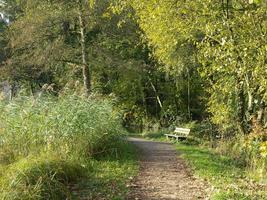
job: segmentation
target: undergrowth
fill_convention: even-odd
[[[237,200],[263,200],[267,198],[267,189],[266,185],[259,183],[248,178],[246,168],[238,161],[226,156],[222,156],[217,153],[206,148],[202,148],[198,146],[188,145],[177,143],[177,149],[182,155],[182,157],[189,161],[191,167],[192,167],[196,174],[205,179],[213,186],[212,197],[211,199],[218,200],[226,200],[230,199]]]
[[[94,183],[103,176],[107,176],[107,171],[113,172],[114,179],[118,178],[121,184],[127,180],[126,176],[131,176],[136,166],[135,159],[126,153],[130,151],[134,156],[134,152],[124,138],[124,132],[118,114],[112,110],[112,103],[110,100],[91,98],[87,99],[73,95],[73,96],[35,98],[33,97],[19,97],[10,102],[0,102],[0,109],[0,200],[36,200],[49,199],[53,200],[62,199],[72,199],[76,187],[71,187],[85,180],[89,180]],[[88,196],[95,196],[93,189],[88,189]],[[100,181],[98,187],[102,189],[104,182]],[[125,194],[126,188],[120,188],[122,190]],[[111,194],[105,193],[105,195],[112,196]]]

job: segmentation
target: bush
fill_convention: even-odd
[[[255,128],[250,134],[246,135],[240,134],[236,134],[235,136],[223,138],[217,140],[216,149],[220,154],[226,155],[234,159],[234,160],[248,169],[248,172],[252,174],[254,179],[262,180],[264,183],[267,179],[266,173],[267,167],[267,148],[265,147],[266,143],[267,134],[265,129],[259,129]]]

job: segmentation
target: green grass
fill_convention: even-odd
[[[90,167],[91,167],[91,171],[89,171],[88,178],[80,180],[78,184],[75,185],[76,191],[76,195],[72,195],[74,199],[78,199],[81,197],[85,197],[85,199],[101,199],[118,200],[122,200],[126,197],[128,190],[127,183],[137,174],[138,170],[137,154],[136,149],[132,144],[124,143],[121,148],[125,151],[117,157],[115,155],[112,157],[104,157],[98,160],[92,160]]]
[[[202,148],[197,146],[187,145],[181,143],[177,143],[176,148],[181,154],[184,159],[187,160],[194,171],[198,176],[208,181],[214,188],[212,193],[212,199],[217,200],[231,200],[229,199],[238,200],[267,200],[267,190],[266,186],[257,183],[248,178],[247,174],[245,167],[236,161],[228,157],[222,156],[206,148]]]
[[[216,200],[267,200],[267,185],[261,184],[259,183],[258,178],[253,176],[252,172],[250,171],[242,160],[233,159],[229,156],[223,156],[220,154],[215,152],[215,150],[210,148],[205,147],[198,145],[202,142],[197,139],[190,137],[186,140],[178,143],[174,140],[169,140],[169,142],[173,142],[176,146],[177,150],[181,155],[189,164],[197,176],[207,181],[212,189],[211,194],[211,199]],[[161,131],[157,133],[148,133],[140,135],[147,139],[158,141],[167,141],[164,135],[164,131]]]
[[[5,175],[1,178],[0,199],[3,200],[31,200],[42,199],[59,200],[68,198],[71,199],[79,199],[83,197],[86,199],[101,199],[120,200],[125,199],[128,191],[127,184],[131,178],[135,176],[138,170],[137,155],[135,147],[131,144],[122,140],[119,145],[120,152],[113,154],[106,155],[97,159],[93,158],[86,160],[67,160],[61,159],[53,155],[48,156],[44,155],[37,158],[35,157],[29,157],[25,158],[5,169]]]
[[[82,195],[86,195],[86,199],[101,199],[102,195],[104,199],[123,199],[127,190],[126,183],[129,177],[133,176],[137,168],[136,153],[129,143],[125,139],[125,132],[121,125],[119,114],[113,110],[112,101],[104,99],[84,98],[73,95],[74,96],[36,98],[30,97],[19,97],[10,102],[0,102],[0,200],[44,200],[79,199],[78,196]],[[73,194],[77,190],[77,198]]]
[[[21,160],[6,168],[5,175],[1,179],[0,199],[5,200],[19,200],[23,199],[27,200],[44,199],[63,199],[67,197],[70,192],[67,187],[69,183],[77,181],[79,177],[83,177],[87,169],[80,164],[76,162],[69,160],[64,160],[59,158],[53,157],[45,157],[41,156],[37,158],[35,157],[28,157]]]

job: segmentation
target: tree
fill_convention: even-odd
[[[95,22],[94,16],[96,13],[91,12],[92,8],[87,1],[75,1],[77,2],[59,1],[52,2],[46,1],[37,1],[26,0],[21,8],[23,15],[19,15],[10,26],[9,35],[9,46],[12,51],[9,64],[6,68],[13,79],[18,80],[25,80],[30,82],[34,82],[34,80],[39,79],[40,75],[52,70],[52,73],[57,73],[58,67],[70,68],[74,66],[78,67],[82,66],[83,77],[84,81],[85,93],[89,93],[91,82],[89,66],[87,62],[88,58],[87,50],[89,41],[87,39],[89,32],[94,28]]]
[[[189,67],[194,71],[198,71],[209,95],[208,99],[208,111],[211,113],[213,122],[219,125],[223,130],[236,129],[236,121],[238,122],[239,131],[245,133],[250,131],[251,127],[251,119],[255,116],[259,123],[263,125],[265,109],[266,83],[266,73],[264,70],[266,67],[265,57],[266,53],[266,42],[265,38],[266,30],[266,3],[259,1],[233,1],[229,0],[223,1],[167,1],[160,0],[156,2],[152,0],[144,2],[139,0],[121,2],[127,2],[135,11],[138,21],[149,43],[153,49],[154,54],[165,66],[166,71],[170,73],[183,74]]]

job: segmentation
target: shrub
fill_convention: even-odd
[[[227,155],[233,158],[238,162],[247,168],[250,173],[253,174],[254,179],[258,179],[263,181],[267,178],[265,173],[267,169],[267,159],[265,155],[266,152],[265,147],[266,142],[265,140],[266,136],[266,132],[262,131],[263,132],[259,132],[255,129],[253,132],[247,135],[237,135],[234,137],[223,140],[218,141],[217,147],[217,151],[222,154]]]

